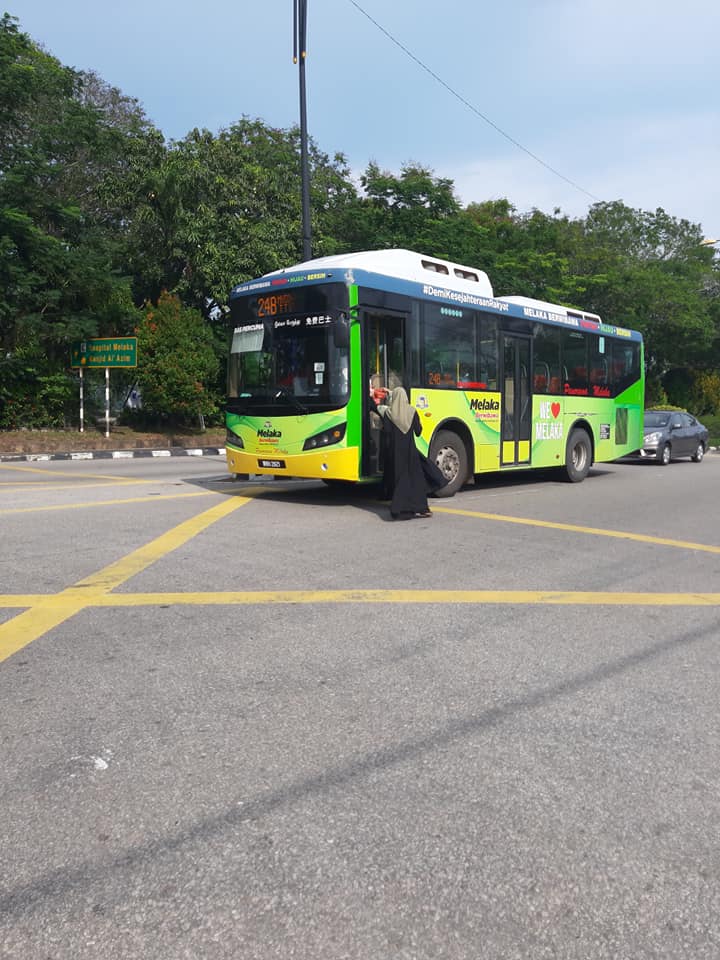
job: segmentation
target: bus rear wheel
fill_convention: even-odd
[[[435,497],[452,497],[462,486],[466,482],[468,473],[468,460],[467,453],[464,443],[458,435],[450,431],[439,431],[434,438],[431,445],[429,457],[437,466],[447,482],[445,486],[435,492]]]
[[[586,431],[580,428],[571,431],[566,448],[566,459],[564,471],[569,482],[575,483],[584,480],[588,473],[591,465],[592,451],[590,439]]]

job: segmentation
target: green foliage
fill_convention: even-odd
[[[50,358],[62,359],[70,340],[97,334],[109,304],[128,303],[128,286],[119,269],[117,240],[100,202],[99,184],[108,169],[116,164],[124,149],[122,137],[84,91],[84,75],[63,66],[19,31],[13,18],[6,15],[0,21],[0,287],[4,294],[0,302],[0,347],[9,354],[30,341],[44,349]]]
[[[693,399],[694,409],[699,416],[710,414],[720,414],[720,374],[716,371],[697,371],[695,377],[693,388]]]
[[[77,388],[73,377],[53,364],[37,343],[30,343],[20,348],[0,363],[0,429],[64,428],[72,417],[73,407],[77,410]]]
[[[663,379],[663,384],[671,402],[691,411],[698,417],[709,414],[720,414],[720,374],[716,371],[708,371],[685,368],[672,368]]]
[[[668,402],[668,397],[660,377],[655,374],[651,374],[646,377],[645,390],[645,408],[650,409],[656,407],[664,407]]]
[[[350,202],[349,215],[345,223],[350,249],[399,248],[413,249],[435,256],[447,257],[449,234],[443,230],[444,223],[460,213],[460,205],[454,194],[452,181],[435,177],[429,169],[413,164],[403,165],[400,177],[381,169],[372,161],[360,179],[365,195]]]
[[[720,415],[715,415],[703,416],[702,422],[707,428],[709,432],[709,444],[713,446],[720,446]]]
[[[162,292],[156,305],[146,304],[143,317],[135,331],[138,338],[138,358],[137,381],[141,390],[144,411],[160,420],[185,423],[214,412],[219,400],[208,387],[216,379],[218,362],[214,351],[212,334],[199,311],[182,306],[178,297]]]
[[[215,135],[206,130],[193,130],[183,140],[166,145],[159,133],[136,139],[131,145],[131,166],[108,183],[108,191],[119,208],[130,214],[126,235],[127,258],[133,273],[136,298],[155,300],[164,288],[210,316],[214,304],[225,304],[233,284],[301,260],[299,133],[294,128],[286,132],[246,118]],[[311,143],[310,150],[314,244],[317,253],[332,252],[337,242],[330,236],[340,217],[340,211],[355,194],[341,155],[332,161]]]

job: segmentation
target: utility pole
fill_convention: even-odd
[[[306,94],[305,65],[307,53],[306,49],[307,27],[307,0],[293,0],[294,10],[293,62],[299,65],[300,132],[301,140],[301,183],[302,217],[303,261],[312,260],[311,241],[310,201],[308,162]]]

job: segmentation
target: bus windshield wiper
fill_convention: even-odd
[[[294,394],[293,394],[283,386],[279,386],[275,394],[275,400],[282,396],[286,399],[304,415],[309,414],[309,409],[296,398]]]

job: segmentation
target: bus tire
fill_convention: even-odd
[[[435,492],[436,497],[452,497],[466,482],[468,474],[468,460],[466,448],[461,438],[454,432],[441,430],[434,437],[430,447],[429,459],[435,463],[447,481],[446,485]]]
[[[574,483],[580,482],[585,479],[591,466],[592,454],[591,441],[585,429],[577,428],[571,431],[566,447],[566,455],[564,471],[568,481]]]

